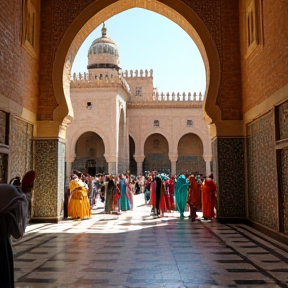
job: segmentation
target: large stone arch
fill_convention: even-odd
[[[142,139],[144,140],[142,141],[141,142],[141,155],[144,155],[144,150],[145,144],[147,140],[151,135],[155,134],[159,134],[161,135],[167,140],[168,144],[168,153],[170,152],[171,146],[170,144],[172,140],[166,132],[165,134],[165,131],[159,129],[159,131],[157,128],[157,131],[153,130],[154,131],[150,131],[144,134]],[[136,151],[135,152],[136,154]]]
[[[178,132],[174,139],[176,139],[175,140],[173,144],[173,150],[171,151],[175,151],[177,154],[177,149],[180,139],[185,135],[190,133],[194,134],[198,136],[202,142],[203,146],[203,156],[211,156],[212,158],[212,152],[210,139],[207,137],[208,135],[207,133],[203,133],[203,131],[195,127],[189,128],[188,127]],[[172,153],[170,154],[174,154],[176,153]]]
[[[62,39],[55,56],[52,77],[54,92],[58,106],[54,111],[53,116],[53,120],[57,122],[61,121],[63,123],[69,122],[73,114],[71,107],[69,95],[65,95],[63,89],[67,84],[68,78],[66,74],[69,69],[64,69],[64,64],[68,62],[72,65],[79,48],[88,35],[101,23],[111,17],[126,10],[137,7],[146,9],[160,14],[172,20],[186,31],[194,41],[198,48],[202,56],[204,62],[206,73],[206,91],[204,109],[206,120],[212,123],[221,119],[221,115],[219,107],[215,105],[220,83],[220,72],[221,74],[219,55],[215,44],[206,26],[196,13],[189,7],[179,0],[166,0],[156,1],[140,0],[136,1],[124,0],[101,0],[92,3],[79,14],[68,28]]]
[[[103,140],[100,135],[92,131],[88,131],[81,134],[76,143],[75,150],[75,158],[71,165],[71,170],[83,171],[93,176],[97,173],[102,173],[107,170],[107,162],[104,155],[105,153],[105,145]]]
[[[178,157],[176,163],[176,172],[177,174],[185,172],[188,173],[200,173],[206,176],[206,165],[205,161],[203,157],[204,147],[203,142],[197,134],[190,132],[188,132],[181,137],[178,142],[178,149],[177,153]]]
[[[125,140],[125,118],[125,114],[124,109],[121,108],[119,112],[118,135],[118,140],[117,151],[118,157],[117,155],[118,161],[118,167],[116,170],[117,173],[121,173],[121,174],[125,173],[126,166],[125,159],[125,154],[124,156],[125,150],[125,145],[127,144]]]
[[[91,125],[91,127],[87,125],[83,131],[83,128],[80,128],[75,131],[69,140],[70,145],[67,145],[67,148],[70,148],[66,150],[66,160],[69,160],[69,162],[73,162],[74,161],[74,157],[76,144],[79,138],[83,133],[88,132],[93,132],[99,135],[103,140],[105,147],[105,154],[110,153],[110,148],[109,139],[103,130],[96,128]]]
[[[151,133],[146,139],[144,145],[144,152],[145,158],[143,164],[144,171],[145,175],[147,171],[151,171],[156,170],[162,173],[162,172],[170,174],[171,170],[171,162],[169,158],[169,142],[168,140],[163,134],[155,132],[156,133]]]

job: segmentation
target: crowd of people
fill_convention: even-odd
[[[93,177],[89,174],[78,171],[74,171],[71,175],[69,184],[65,192],[64,209],[64,218],[70,218],[80,220],[91,218],[91,210],[95,208],[98,200],[104,203],[104,213],[112,213],[119,214],[124,211],[133,210],[133,196],[142,193],[146,204],[151,206],[151,214],[156,217],[163,217],[165,213],[172,213],[177,210],[180,214],[180,218],[184,218],[184,212],[189,211],[189,217],[192,222],[196,221],[198,211],[203,213],[203,219],[208,220],[216,217],[216,205],[217,201],[216,184],[211,173],[208,177],[197,174],[191,174],[169,175],[155,171],[149,173],[145,176],[137,176],[126,174],[112,175],[98,174]]]
[[[180,218],[184,218],[184,211],[190,211],[189,216],[192,222],[196,221],[197,215],[197,211],[202,211],[204,219],[211,219],[216,217],[216,201],[217,197],[216,188],[212,173],[207,177],[182,174],[173,176],[153,171],[145,176],[122,175],[108,175],[98,174],[93,177],[85,173],[74,171],[70,178],[69,184],[65,192],[64,203],[64,218],[68,218],[79,220],[87,219],[91,217],[91,211],[95,206],[97,201],[103,202],[105,213],[118,213],[133,209],[133,195],[143,193],[146,204],[151,206],[151,214],[157,217],[163,217],[166,212],[170,213],[174,211],[179,211]],[[29,171],[22,178],[18,176],[12,179],[9,184],[0,184],[0,194],[1,198],[0,209],[0,287],[14,287],[14,265],[11,238],[18,239],[24,235],[27,221],[31,216],[31,204],[32,190],[35,178],[35,171]]]

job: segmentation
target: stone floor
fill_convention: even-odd
[[[224,225],[213,221],[209,222],[199,221],[191,223],[188,218],[181,220],[177,212],[165,214],[164,218],[155,218],[150,215],[150,207],[144,204],[143,195],[136,195],[134,199],[134,210],[124,212],[120,215],[103,214],[103,205],[98,204],[91,219],[80,221],[66,220],[56,224],[32,224],[27,227],[24,238],[12,244],[15,256],[15,287],[36,288],[81,287],[137,287],[166,288],[203,287],[288,287],[288,247],[260,233],[245,225]]]

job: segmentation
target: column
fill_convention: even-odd
[[[112,174],[114,175],[118,174],[118,171],[116,169],[116,162],[107,162],[108,164],[108,174]]]
[[[72,172],[72,163],[74,162],[75,158],[76,157],[66,157],[65,168],[65,180],[66,182],[70,180],[70,176]]]
[[[108,164],[108,171],[106,171],[106,173],[115,175],[118,174],[117,164],[116,155],[107,155],[105,154],[104,156]]]
[[[42,222],[40,223],[49,222],[56,223],[63,218],[64,189],[65,181],[65,140],[58,138],[34,138],[33,142],[35,150],[35,161],[34,168],[36,175],[34,186],[33,214],[30,220],[32,222]]]
[[[171,162],[171,173],[169,174],[174,175],[176,174],[176,164],[178,157],[178,155],[174,154],[173,155],[169,155],[169,158]]]
[[[219,221],[227,221],[224,219],[246,218],[245,205],[245,179],[244,142],[244,138],[236,137],[238,138],[226,137],[217,137],[212,143],[213,165],[213,172],[217,187],[217,217]]]
[[[134,155],[134,158],[137,164],[137,175],[142,175],[143,173],[142,169],[143,165],[143,162],[145,158],[145,155]]]
[[[205,162],[206,166],[206,172],[205,172],[207,176],[211,173],[211,167],[212,155],[203,155],[203,158]]]

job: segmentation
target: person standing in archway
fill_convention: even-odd
[[[114,195],[116,191],[116,187],[114,178],[111,174],[110,176],[106,176],[105,185],[105,213],[110,214],[113,208],[113,201]]]
[[[202,205],[203,215],[204,220],[209,220],[213,218],[214,216],[214,209],[216,201],[215,195],[216,191],[216,184],[213,179],[209,178],[211,177],[206,177],[203,183],[201,188],[202,190],[202,195],[203,201]]]
[[[160,201],[162,186],[162,180],[160,176],[159,174],[158,176],[158,172],[155,172],[155,180],[156,184],[155,193],[156,198],[155,205],[155,213],[158,217],[160,214]]]
[[[197,183],[196,179],[195,179],[194,175],[190,175],[188,178],[189,184],[190,184],[188,192],[187,202],[190,208],[190,214],[189,218],[191,219],[191,222],[195,222],[197,216],[196,212],[201,206],[201,184]]]
[[[187,179],[185,175],[183,174],[182,174],[178,176],[177,181],[175,187],[175,199],[177,207],[177,209],[180,213],[180,218],[183,219],[184,217],[184,212],[186,208],[188,191],[189,184]]]
[[[92,217],[91,216],[90,205],[88,198],[88,189],[87,189],[85,184],[82,180],[77,177],[75,179],[71,180],[69,184],[70,193],[70,199],[68,205],[68,216],[74,218],[72,219],[81,220]]]
[[[129,195],[127,193],[127,186],[129,186],[129,184],[123,174],[122,174],[118,177],[120,178],[119,183],[121,195],[119,201],[119,207],[121,211],[123,211],[130,210]]]
[[[169,200],[169,206],[171,211],[174,211],[175,207],[174,199],[175,187],[175,180],[174,176],[170,176],[170,177],[168,181]]]

